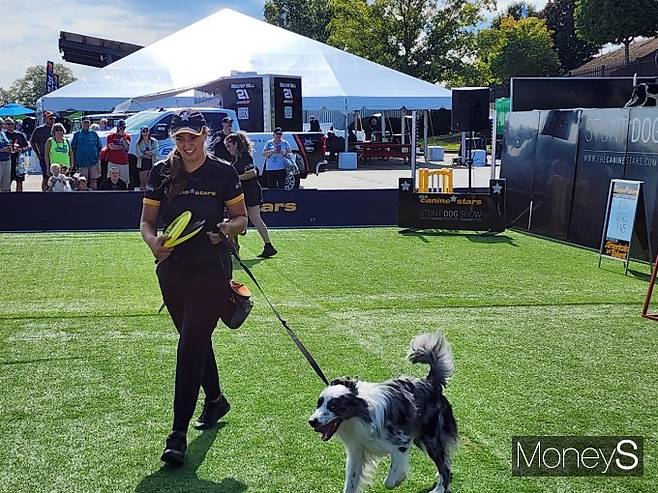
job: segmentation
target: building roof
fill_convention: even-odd
[[[592,72],[604,66],[607,69],[618,68],[625,65],[625,54],[624,47],[622,46],[615,50],[597,57],[583,65],[571,71],[571,75],[575,76]],[[631,63],[635,61],[646,57],[658,52],[658,37],[643,39],[632,42],[629,48],[629,62]]]

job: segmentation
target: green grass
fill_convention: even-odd
[[[640,264],[626,277],[621,264],[608,260],[597,270],[597,253],[512,232],[496,237],[432,233],[402,236],[393,228],[280,231],[271,233],[280,254],[266,261],[248,260],[271,299],[329,376],[355,375],[373,382],[402,374],[424,375],[427,368],[411,366],[404,357],[409,340],[422,331],[442,329],[453,344],[457,368],[447,392],[460,426],[461,440],[454,463],[454,492],[657,492],[658,368],[656,352],[658,324],[640,318],[648,267]],[[0,234],[0,383],[1,389],[0,492],[296,492],[330,493],[342,491],[344,452],[339,441],[322,442],[306,423],[322,385],[257,292],[253,314],[238,332],[218,327],[214,340],[222,384],[233,407],[221,429],[203,433],[191,430],[188,465],[174,473],[160,468],[159,455],[170,425],[177,336],[168,316],[155,314],[161,301],[150,254],[137,233],[87,234]],[[637,478],[515,478],[510,475],[512,435],[645,435],[645,475]],[[433,485],[434,471],[429,460],[415,450],[410,476],[397,492],[426,493]],[[254,259],[262,245],[253,231],[242,240],[244,258]],[[369,492],[383,493],[386,468],[383,463]]]

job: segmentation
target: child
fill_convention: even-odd
[[[72,190],[71,183],[72,179],[60,173],[60,169],[61,169],[59,164],[52,164],[50,169],[52,176],[48,179],[47,186],[47,191],[62,192],[71,192]]]
[[[92,191],[88,187],[87,179],[83,176],[79,176],[76,182],[77,190],[78,191]]]

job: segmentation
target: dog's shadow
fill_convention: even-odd
[[[185,466],[175,469],[164,466],[141,481],[135,489],[135,493],[157,493],[165,491],[180,492],[187,492],[200,491],[216,493],[240,493],[248,489],[245,484],[233,478],[224,478],[219,483],[207,480],[200,479],[197,474],[197,470],[204,460],[209,449],[215,440],[218,431],[223,427],[225,423],[220,423],[218,427],[204,432],[189,444]]]

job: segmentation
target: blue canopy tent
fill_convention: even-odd
[[[11,116],[15,116],[26,115],[35,113],[35,111],[29,108],[23,106],[17,103],[8,103],[0,107],[0,117]]]

